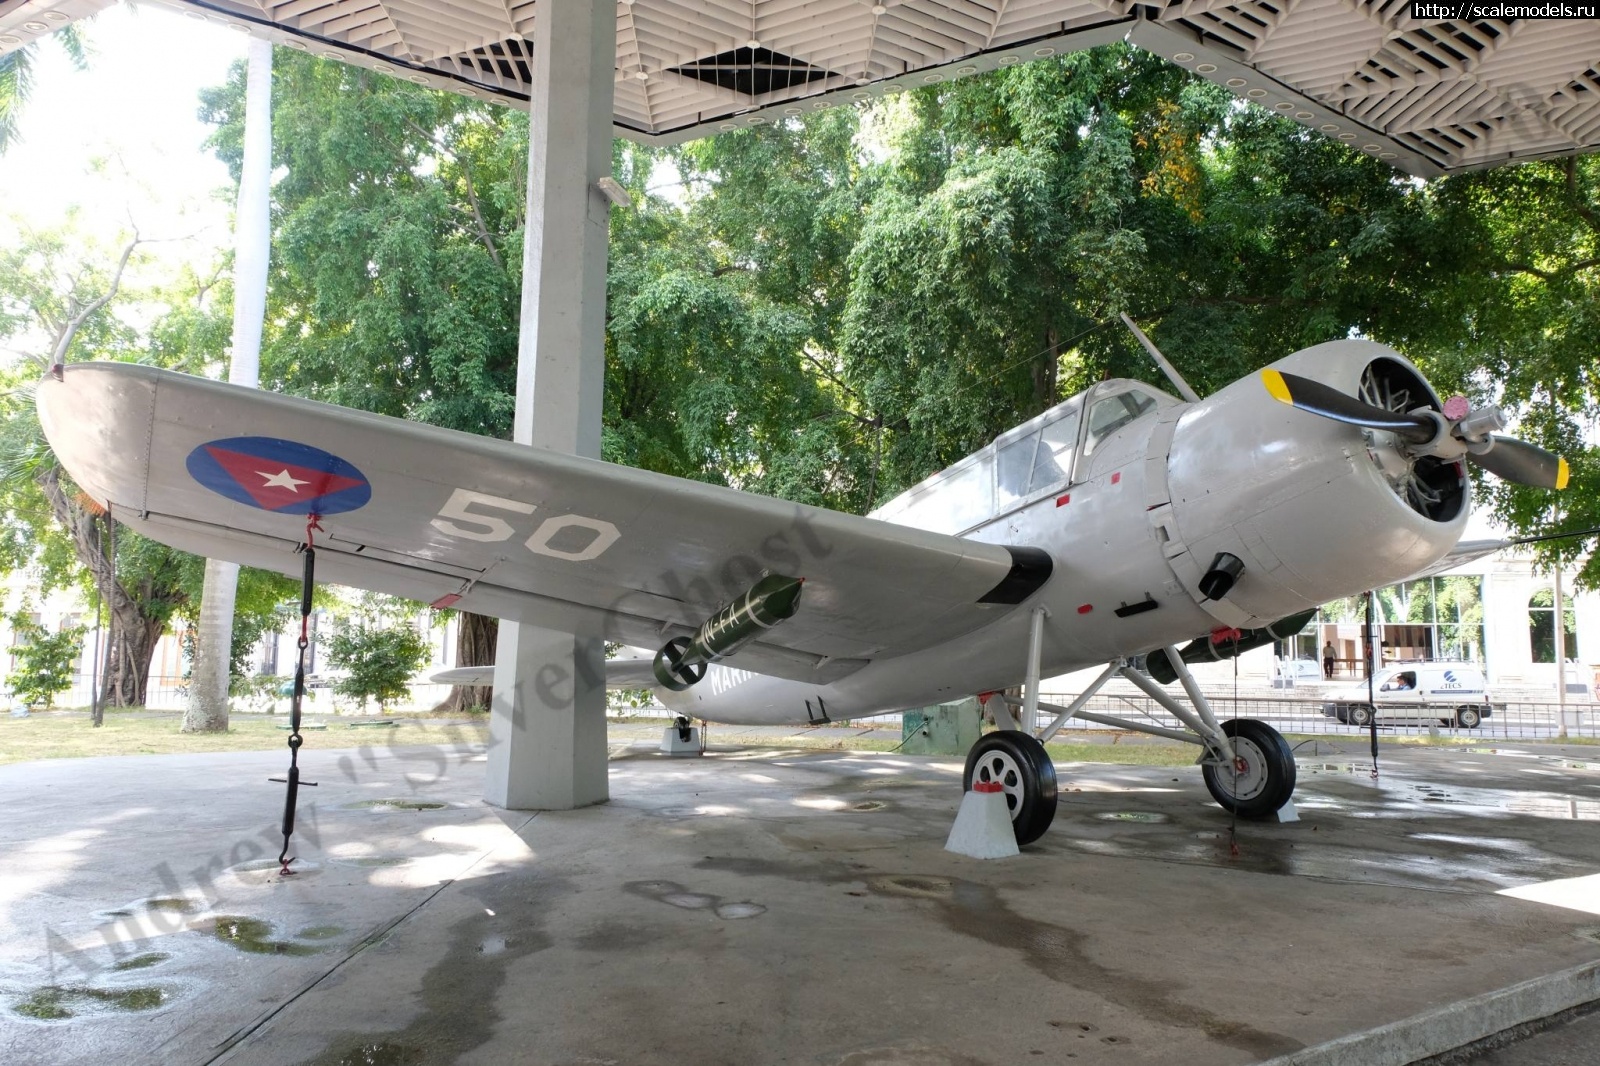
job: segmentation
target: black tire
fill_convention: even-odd
[[[1043,745],[1032,735],[1023,731],[1003,730],[985,734],[969,751],[963,775],[963,790],[971,790],[974,780],[997,781],[1002,785],[1011,816],[1018,846],[1031,843],[1043,835],[1053,821],[1057,805],[1057,784],[1054,766]]]
[[[1375,717],[1375,708],[1369,704],[1358,704],[1349,706],[1346,717],[1348,724],[1362,728],[1369,726]]]
[[[1295,788],[1297,773],[1292,751],[1282,735],[1266,723],[1251,719],[1232,719],[1222,724],[1223,733],[1234,739],[1237,752],[1242,764],[1236,774],[1231,767],[1208,764],[1202,766],[1203,778],[1212,796],[1223,808],[1247,819],[1268,818],[1288,802]]]
[[[1477,706],[1465,705],[1458,708],[1456,714],[1456,724],[1465,729],[1475,729],[1481,724],[1481,714]]]

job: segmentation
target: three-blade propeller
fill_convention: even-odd
[[[1570,471],[1564,459],[1534,444],[1491,432],[1503,423],[1497,409],[1488,408],[1472,413],[1464,409],[1454,419],[1431,409],[1394,411],[1368,403],[1315,380],[1268,368],[1261,373],[1268,392],[1276,399],[1304,411],[1347,424],[1389,432],[1407,446],[1406,450],[1417,455],[1436,455],[1444,459],[1464,458],[1507,481],[1547,489],[1565,489]]]

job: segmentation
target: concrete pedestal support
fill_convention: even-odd
[[[616,8],[607,0],[541,0],[534,44],[528,179],[515,442],[596,458],[600,455],[609,202],[596,183],[611,172]],[[608,799],[603,643],[509,622],[501,624],[497,654],[485,799],[493,805],[515,809],[568,809]]]

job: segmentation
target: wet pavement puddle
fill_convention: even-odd
[[[215,938],[243,952],[250,954],[288,956],[304,956],[317,954],[327,949],[318,943],[305,943],[295,939],[273,939],[273,924],[261,919],[246,916],[220,915],[206,923],[205,931]],[[310,939],[319,940],[334,936],[340,931],[337,927],[317,927],[307,931],[314,934]]]
[[[709,910],[722,920],[740,920],[758,917],[768,911],[764,905],[748,901],[724,902],[721,896],[689,891],[676,882],[661,880],[629,882],[623,886],[625,891],[684,910]]]

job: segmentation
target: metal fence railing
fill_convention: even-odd
[[[1518,700],[1496,705],[1478,727],[1466,730],[1455,723],[1453,706],[1429,707],[1427,711],[1407,710],[1404,718],[1391,709],[1380,707],[1377,718],[1380,735],[1449,735],[1469,738],[1534,740],[1558,738],[1561,732],[1561,705],[1553,699],[1547,702]],[[1324,701],[1317,697],[1262,692],[1237,695],[1212,691],[1205,693],[1219,719],[1256,718],[1287,734],[1321,734],[1353,736],[1366,733],[1368,728],[1346,724],[1322,713]],[[1180,729],[1182,724],[1146,695],[1100,694],[1090,700],[1085,710]],[[1600,705],[1585,696],[1571,698],[1565,706],[1567,736],[1600,738]],[[1041,700],[1065,707],[1076,698],[1076,693],[1042,693]],[[1063,729],[1103,729],[1087,722],[1071,721]]]
[[[1497,699],[1493,712],[1474,730],[1456,725],[1452,707],[1439,706],[1437,718],[1399,717],[1381,708],[1378,717],[1379,735],[1452,735],[1466,738],[1532,740],[1557,739],[1560,735],[1562,706],[1553,698],[1541,700],[1514,699],[1502,705]],[[1365,728],[1342,723],[1322,713],[1323,701],[1320,697],[1259,688],[1206,692],[1218,718],[1248,717],[1263,720],[1286,734],[1320,734],[1353,736],[1367,732]],[[1180,729],[1182,724],[1143,693],[1103,691],[1088,702],[1088,711]],[[1600,704],[1587,694],[1574,694],[1565,705],[1567,737],[1600,738]],[[187,706],[188,678],[178,675],[156,675],[149,682],[146,707],[152,710],[181,711]],[[304,709],[311,714],[356,713],[354,702],[334,695],[329,685],[318,685]],[[426,710],[447,698],[450,686],[419,684],[412,687],[410,698],[391,707],[395,710]],[[54,700],[57,707],[87,707],[91,701],[90,676],[78,674],[72,687]],[[634,708],[614,699],[607,712],[616,717],[661,717],[670,713],[655,702]],[[289,700],[258,698],[235,699],[235,710],[286,713]],[[1071,692],[1043,692],[1040,699],[1064,707],[1078,695]],[[1062,730],[1096,730],[1104,727],[1081,721],[1070,721]],[[895,728],[899,715],[883,715],[870,720],[886,728]],[[1041,710],[1041,725],[1055,716]]]

